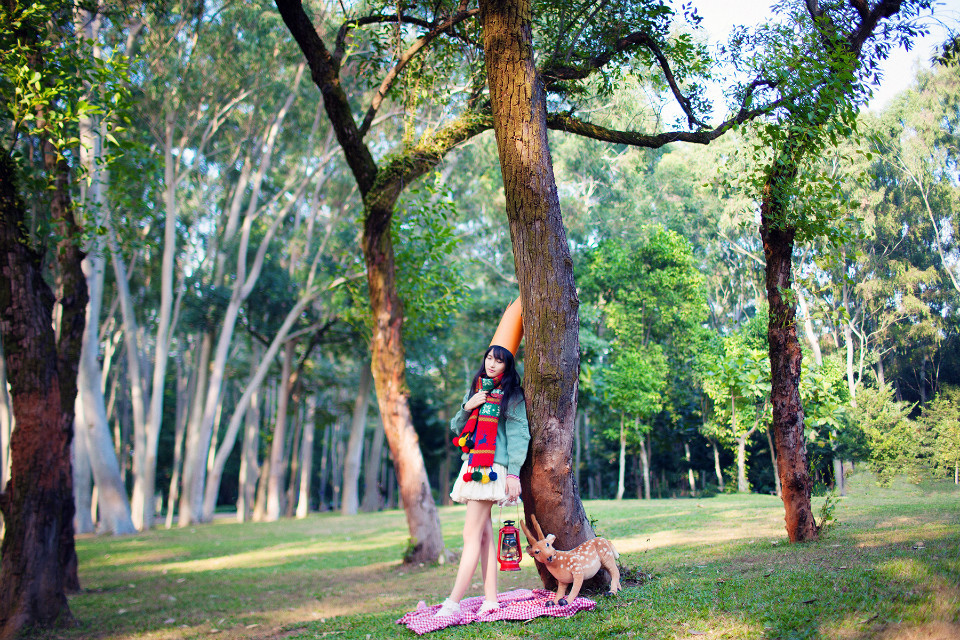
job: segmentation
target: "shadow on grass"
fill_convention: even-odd
[[[835,514],[841,524],[818,543],[787,545],[782,526],[782,502],[769,496],[720,496],[705,500],[587,502],[587,512],[598,520],[598,529],[619,546],[622,564],[655,575],[651,581],[626,589],[620,597],[599,599],[597,609],[568,619],[476,624],[430,634],[435,638],[750,638],[846,638],[855,639],[960,638],[960,490],[944,485],[922,490],[906,485],[881,490],[862,479],[839,504]],[[71,598],[70,605],[82,626],[38,635],[43,639],[131,640],[135,638],[374,638],[415,637],[393,621],[420,601],[439,602],[453,583],[456,566],[404,567],[398,562],[407,537],[403,512],[395,511],[347,517],[325,513],[302,520],[240,525],[225,523],[168,531],[159,530],[128,538],[91,538],[78,541],[83,592]],[[458,548],[464,510],[457,506],[440,510],[447,545]],[[528,558],[521,573],[501,574],[501,591],[539,585]]]

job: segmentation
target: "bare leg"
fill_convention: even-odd
[[[462,599],[469,586],[481,556],[481,548],[486,534],[492,537],[490,518],[490,512],[493,503],[489,501],[480,501],[468,500],[463,536],[463,551],[461,556],[456,580],[450,595],[451,600],[458,602]]]
[[[497,581],[498,573],[496,562],[497,552],[496,548],[497,542],[494,536],[489,508],[481,542],[480,566],[484,587],[485,600],[494,603],[498,601]],[[491,509],[493,503],[489,502],[490,507]]]

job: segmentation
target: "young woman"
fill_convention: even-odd
[[[520,497],[519,471],[526,457],[530,437],[522,389],[513,354],[503,346],[491,345],[465,396],[460,410],[451,422],[451,428],[458,436],[453,440],[464,451],[462,468],[451,493],[452,500],[468,505],[463,534],[463,550],[455,583],[449,596],[435,615],[439,617],[457,615],[460,610],[460,603],[479,564],[483,580],[485,600],[478,613],[479,617],[499,608],[497,597],[496,539],[491,525],[491,509],[495,503],[513,503]]]

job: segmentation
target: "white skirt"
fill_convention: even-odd
[[[464,461],[450,495],[455,502],[464,504],[469,500],[478,500],[500,502],[506,499],[506,481],[507,471],[505,467],[499,464],[493,464],[491,468],[497,474],[497,478],[486,483],[475,481],[464,482],[463,478],[464,474],[479,469],[468,465],[467,461]]]

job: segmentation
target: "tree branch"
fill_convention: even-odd
[[[300,47],[309,65],[312,78],[320,90],[324,100],[324,106],[352,172],[362,193],[366,194],[372,186],[377,172],[376,164],[368,148],[364,145],[353,117],[349,102],[339,80],[339,61],[333,58],[306,13],[300,0],[274,0],[285,23]]]
[[[418,39],[405,51],[401,55],[397,62],[384,78],[376,92],[359,130],[359,135],[362,137],[366,135],[383,100],[401,72],[412,58],[438,36],[460,22],[477,14],[480,10],[475,8],[467,11],[461,11],[430,30],[429,32]]]
[[[681,91],[668,60],[656,40],[645,32],[634,32],[622,38],[607,52],[589,59],[583,65],[577,66],[558,63],[552,67],[548,62],[540,72],[548,89],[553,83],[563,80],[582,79],[609,63],[616,54],[638,46],[645,48],[654,56],[663,73],[672,93],[686,115],[690,126],[704,127],[708,126],[696,117],[690,100]]]

